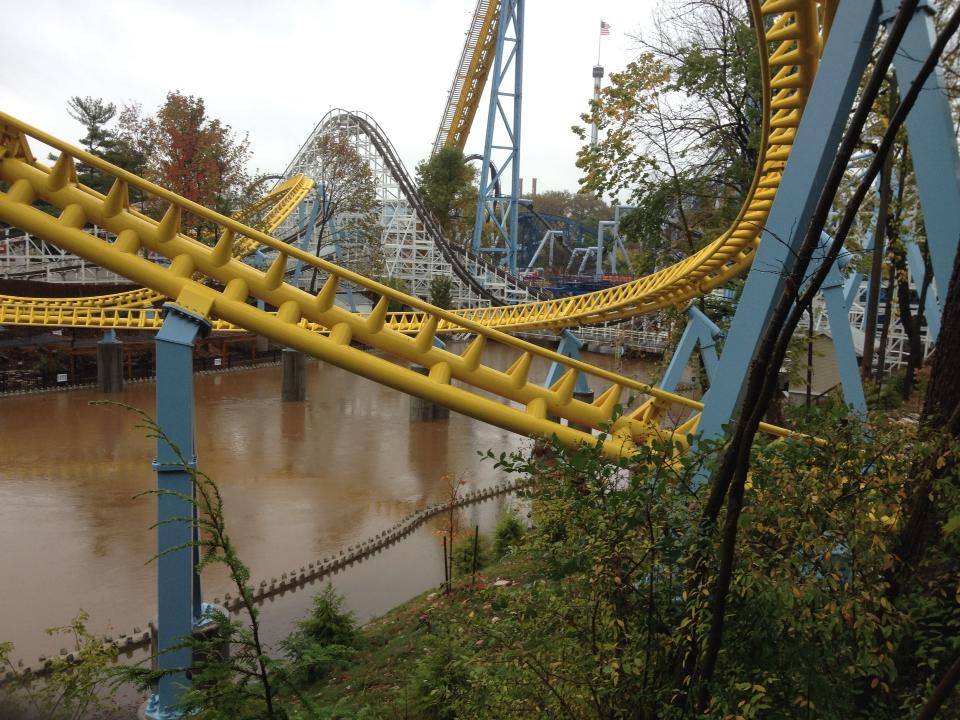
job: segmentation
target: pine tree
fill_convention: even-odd
[[[114,134],[106,125],[116,116],[116,106],[100,98],[72,96],[68,102],[68,114],[85,127],[86,134],[79,142],[89,153],[116,163],[116,139]],[[112,180],[88,165],[80,164],[78,168],[78,177],[80,182],[100,192],[106,193]]]

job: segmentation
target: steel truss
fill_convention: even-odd
[[[518,272],[518,218],[520,187],[520,157],[524,18],[525,0],[502,0],[501,6],[487,120],[485,143],[472,245],[473,253],[485,251],[504,254],[503,262],[512,273]],[[483,247],[483,233],[488,219],[495,229],[493,243],[490,247]],[[502,177],[509,180],[510,196],[500,196],[499,189],[503,184]],[[493,178],[487,176],[486,168],[496,168]]]

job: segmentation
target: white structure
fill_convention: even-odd
[[[334,110],[322,119],[284,172],[284,178],[300,172],[316,180],[322,177],[317,147],[319,139],[329,132],[345,133],[352,138],[358,151],[368,162],[375,180],[378,199],[382,249],[386,276],[403,281],[410,293],[429,300],[431,280],[436,277],[446,277],[452,280],[454,307],[466,307],[523,302],[538,298],[537,291],[526,286],[522,280],[460,246],[449,243],[442,236],[438,227],[422,205],[414,182],[385,134],[372,118],[362,113]],[[358,249],[345,245],[337,262],[349,266]],[[283,236],[295,230],[297,219],[293,215],[279,234]]]

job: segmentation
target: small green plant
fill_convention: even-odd
[[[315,596],[312,610],[306,618],[297,622],[297,628],[280,644],[291,663],[291,668],[298,679],[311,683],[326,677],[331,670],[342,666],[353,656],[358,640],[358,630],[353,614],[343,608],[343,599],[335,591],[329,581],[323,591]]]
[[[416,713],[412,716],[429,720],[455,720],[466,715],[461,713],[464,701],[469,697],[470,674],[467,665],[469,657],[455,638],[444,635],[434,639],[429,643],[422,656],[416,663],[411,674],[408,688]]]
[[[461,538],[454,546],[452,560],[456,576],[461,577],[468,576],[474,571],[474,535],[470,534]],[[483,535],[478,535],[476,545],[476,569],[480,570],[489,565],[492,559],[489,539]]]
[[[494,534],[493,557],[498,560],[504,557],[512,547],[516,547],[522,540],[526,530],[524,523],[514,509],[510,509],[501,516],[497,523]]]
[[[453,288],[451,279],[446,276],[436,276],[431,280],[429,288],[431,304],[442,309],[451,309],[453,302]]]
[[[114,664],[118,654],[116,647],[91,634],[87,628],[88,615],[82,609],[69,625],[47,629],[47,634],[72,639],[73,650],[70,654],[56,656],[51,659],[51,669],[42,679],[20,674],[10,658],[14,648],[13,643],[0,643],[0,669],[17,673],[4,697],[0,697],[0,718],[42,718],[46,720],[80,720],[117,709],[115,702],[116,688],[109,682],[115,671]]]
[[[235,620],[219,609],[208,610],[205,620],[210,624],[209,632],[186,639],[171,649],[191,648],[193,660],[193,668],[152,669],[139,665],[117,669],[120,681],[132,682],[145,689],[154,686],[163,676],[189,671],[192,683],[181,699],[181,709],[186,715],[199,720],[285,720],[290,715],[278,691],[283,687],[302,704],[301,712],[313,713],[312,703],[301,695],[291,678],[291,669],[282,661],[271,657],[262,638],[259,609],[254,601],[249,569],[241,560],[226,527],[222,496],[216,483],[204,473],[190,466],[182,452],[149,415],[129,405],[97,402],[120,406],[136,413],[140,418],[139,426],[151,438],[167,443],[176,455],[178,465],[191,477],[194,492],[188,495],[170,491],[150,490],[140,495],[173,495],[194,505],[197,510],[196,519],[179,517],[166,521],[172,523],[195,522],[199,529],[200,570],[215,564],[224,565],[241,601],[244,621]],[[226,655],[221,651],[225,645],[231,650]]]

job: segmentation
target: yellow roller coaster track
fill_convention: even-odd
[[[467,35],[434,144],[433,153],[444,147],[455,147],[463,151],[494,59],[500,11],[500,0],[478,0]]]
[[[592,436],[551,418],[600,429],[613,421],[616,407],[637,393],[651,398],[615,421],[603,449],[613,457],[632,452],[636,444],[665,433],[659,419],[672,404],[698,411],[698,403],[514,338],[496,328],[562,327],[628,316],[683,301],[717,286],[748,266],[790,150],[819,54],[818,5],[811,0],[768,0],[763,6],[753,5],[761,40],[765,85],[768,89],[761,157],[753,188],[734,227],[699,254],[655,275],[606,291],[570,299],[455,313],[443,310],[333,264],[181,197],[0,112],[0,179],[10,186],[0,197],[0,219],[161,294],[194,313],[242,327],[403,392],[437,402],[472,417],[531,437],[555,434],[568,445],[592,440]],[[283,282],[290,258],[317,267],[330,277],[316,296]],[[336,289],[348,281],[380,298],[368,317],[335,306]],[[241,237],[278,254],[265,273],[234,259],[234,248]],[[212,248],[179,232],[183,212],[220,227],[219,241]],[[106,197],[77,182],[75,160],[97,168],[116,180]],[[567,371],[548,389],[528,381],[530,367],[535,356],[560,363]],[[159,223],[129,207],[130,187],[169,204]],[[456,327],[476,335],[462,355],[433,346],[436,333]],[[506,372],[482,364],[483,350],[491,340],[513,349],[518,355]],[[580,373],[612,384],[593,404],[572,397]],[[29,149],[29,137],[61,152],[53,169],[38,163]],[[352,345],[353,341],[377,349],[394,358],[428,368],[426,375]],[[113,243],[93,236],[81,229],[92,222],[116,235]],[[673,431],[679,441],[697,428],[698,415]],[[276,314],[265,313],[247,302],[252,295],[279,309]],[[416,311],[387,317],[390,302],[402,302]],[[62,210],[58,219],[33,206],[39,199]],[[200,276],[223,285],[222,292],[193,278]],[[784,437],[790,432],[764,425],[765,430]],[[169,266],[151,259],[157,255],[170,259]]]
[[[108,309],[149,308],[164,300],[163,296],[147,288],[138,288],[117,293],[85,297],[64,298],[60,297],[25,297],[0,294],[0,307],[7,305],[19,308],[35,308],[38,316],[54,307],[67,313],[71,310],[92,310],[95,317],[98,309]],[[279,184],[264,196],[241,211],[236,217],[243,222],[256,218],[252,226],[269,234],[275,232],[297,207],[315,185],[312,179],[298,173]],[[245,238],[240,238],[234,248],[234,257],[242,259],[254,253],[258,247],[257,243]]]
[[[503,330],[558,329],[621,319],[683,304],[726,283],[749,268],[790,151],[815,72],[821,47],[819,3],[812,0],[768,0],[761,5],[754,1],[752,7],[756,21],[766,101],[758,163],[752,185],[735,222],[725,233],[697,253],[661,271],[629,283],[574,297],[508,306],[460,310],[455,313],[464,320]],[[120,315],[112,311],[80,313],[52,309],[59,306],[96,307],[117,307],[108,295],[76,301],[10,298],[2,310],[3,322],[10,324],[43,325],[60,321],[85,327],[150,327],[150,320],[135,313]],[[403,313],[387,317],[390,328],[415,333],[425,319],[418,313]],[[473,23],[495,17],[499,3],[493,2],[479,7]]]

